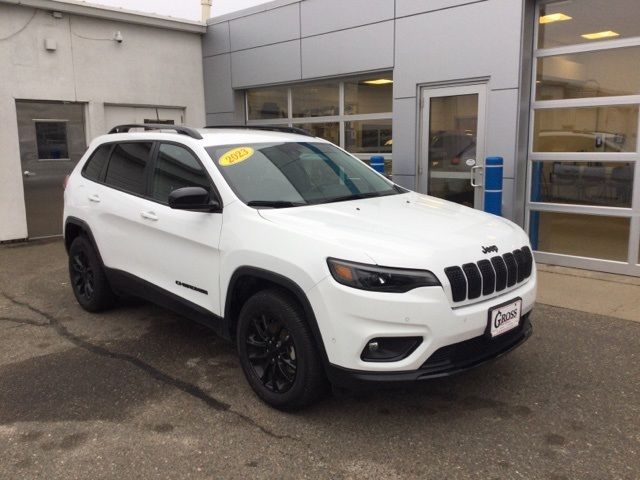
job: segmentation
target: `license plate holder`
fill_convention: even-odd
[[[519,297],[493,307],[489,309],[488,313],[487,336],[493,339],[516,328],[520,325],[522,317],[522,299]]]

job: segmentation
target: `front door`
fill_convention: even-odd
[[[419,191],[434,196],[475,208],[482,208],[483,192],[482,184],[483,180],[486,92],[486,84],[436,88],[425,88],[422,92],[422,123],[421,150],[418,167],[419,178],[418,183]]]
[[[27,219],[28,237],[35,238],[62,235],[63,198],[63,183],[65,178],[72,170],[86,149],[84,110],[84,104],[64,102],[26,101],[18,99],[16,106],[22,172]]]

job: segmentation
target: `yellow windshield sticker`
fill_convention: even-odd
[[[254,149],[250,147],[239,147],[228,151],[220,157],[219,162],[220,166],[231,166],[246,160],[251,157],[254,153]]]

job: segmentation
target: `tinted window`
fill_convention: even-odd
[[[103,168],[108,159],[112,145],[102,145],[97,148],[85,165],[83,169],[83,175],[90,180],[96,181],[100,180],[100,176],[103,170]]]
[[[105,183],[113,187],[129,192],[141,195],[145,192],[145,179],[144,174],[146,165],[148,161],[152,143],[137,142],[135,143],[124,143],[116,145],[110,159],[105,179]]]
[[[198,186],[210,190],[210,183],[203,168],[192,154],[184,148],[176,145],[166,144],[162,144],[159,150],[158,157],[153,175],[152,186],[153,184],[152,197],[157,200],[164,203],[168,203],[168,196],[174,190],[185,187]]]

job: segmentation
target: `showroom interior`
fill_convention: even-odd
[[[119,123],[185,123],[193,126],[238,124],[300,127],[337,144],[367,163],[374,156],[384,156],[384,173],[400,185],[482,210],[484,158],[495,155],[504,158],[503,215],[524,227],[529,234],[539,262],[640,277],[640,156],[638,142],[640,107],[640,5],[636,0],[349,0],[278,0],[207,21],[207,25],[106,9],[40,0],[28,7],[9,0],[1,0],[0,60],[10,67],[0,74],[0,116],[9,127],[0,132],[0,186],[0,242],[59,235],[60,178],[75,164],[92,138]]]

